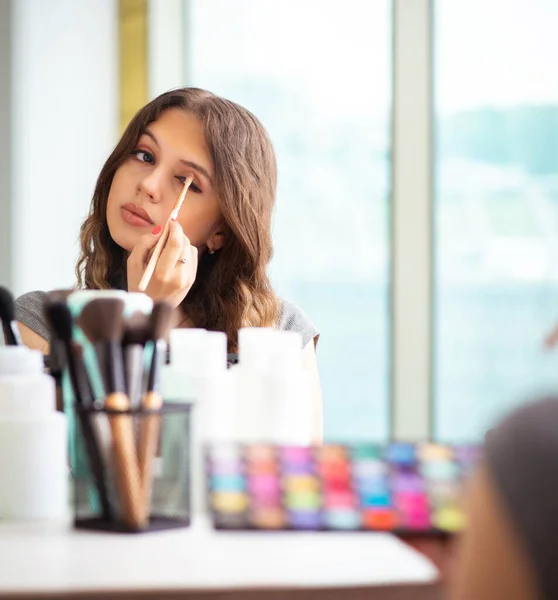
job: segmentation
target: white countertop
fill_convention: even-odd
[[[244,533],[215,532],[202,522],[190,528],[136,535],[86,532],[63,527],[49,528],[36,524],[0,523],[0,593],[55,593],[103,591],[166,590],[245,588],[319,588],[431,583],[436,580],[437,571],[427,559],[391,535],[380,533]]]

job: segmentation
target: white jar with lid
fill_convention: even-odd
[[[206,504],[205,498],[204,445],[209,442],[234,439],[235,396],[227,365],[227,339],[224,333],[200,329],[185,328],[172,330],[170,334],[170,364],[164,367],[162,373],[162,393],[166,402],[189,400],[193,402],[191,428],[191,469],[192,509],[193,517],[205,512]]]
[[[244,328],[239,331],[239,364],[230,370],[235,374],[237,403],[236,418],[236,438],[243,442],[267,442],[272,443],[308,445],[312,443],[313,424],[312,419],[312,391],[310,374],[303,368],[302,357],[302,339],[299,333],[268,328]]]
[[[21,346],[1,346],[0,351],[0,519],[15,520],[42,520],[55,521],[66,520],[69,516],[69,482],[66,415],[55,410],[55,386],[53,378],[43,372],[43,358],[41,353]]]

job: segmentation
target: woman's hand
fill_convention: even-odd
[[[171,220],[167,239],[145,293],[155,301],[164,300],[176,307],[181,303],[194,283],[197,271],[198,259],[197,247],[191,245],[178,222]],[[128,291],[138,291],[138,286],[147,265],[153,249],[163,233],[164,229],[155,234],[149,233],[142,236],[128,258],[127,265]]]

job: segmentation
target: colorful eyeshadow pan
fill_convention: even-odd
[[[396,466],[409,466],[415,464],[417,459],[414,445],[409,444],[395,443],[390,445],[386,449],[385,458]]]
[[[383,446],[378,444],[326,445],[315,447],[280,446],[261,444],[245,445],[228,443],[209,445],[206,455],[209,504],[215,528],[231,530],[370,531],[391,531],[404,535],[452,533],[459,531],[466,525],[461,503],[463,480],[479,458],[479,448],[471,446],[393,443]]]
[[[271,462],[275,462],[276,458],[275,450],[272,446],[266,445],[252,445],[247,448],[246,451],[248,457],[251,462],[255,464]]]
[[[243,512],[247,509],[249,501],[247,495],[240,492],[234,492],[220,491],[212,494],[212,499],[211,503],[212,507],[215,511],[236,514]]]
[[[262,529],[283,529],[286,525],[286,515],[283,509],[279,506],[273,507],[258,507],[251,510],[248,518],[250,524],[254,527]]]
[[[318,511],[310,511],[288,510],[288,522],[292,529],[309,530],[319,530],[324,526],[322,513]]]
[[[383,448],[381,445],[367,444],[357,444],[350,447],[350,453],[353,459],[359,461],[366,461],[366,459],[381,459],[383,455]]]
[[[362,513],[363,525],[365,529],[378,530],[392,530],[396,529],[399,523],[399,515],[395,509],[387,507],[378,507],[376,508],[368,508],[363,510]]]
[[[280,451],[280,456],[283,462],[290,464],[306,464],[312,461],[312,449],[307,447],[283,447]]]
[[[361,528],[361,518],[358,510],[347,508],[344,509],[340,508],[338,509],[324,510],[324,522],[327,528],[334,530],[353,530]]]

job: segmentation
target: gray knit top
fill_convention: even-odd
[[[16,320],[24,324],[44,339],[49,341],[50,335],[43,313],[44,305],[46,298],[46,292],[34,291],[25,294],[17,298],[15,302],[15,312]],[[312,339],[317,339],[319,332],[314,326],[302,310],[295,305],[286,301],[282,301],[279,328],[280,330],[295,331],[301,334],[304,348]]]

